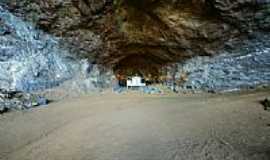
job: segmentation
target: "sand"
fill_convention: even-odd
[[[93,95],[52,103],[48,106],[25,111],[14,111],[0,116],[0,159],[7,160],[198,160],[266,160],[270,160],[270,111],[264,111],[258,101],[270,95],[270,90],[252,93],[217,95],[204,94],[194,95],[170,95],[150,96],[133,93],[122,95],[115,95],[107,93],[102,95]]]

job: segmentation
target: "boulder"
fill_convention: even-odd
[[[270,100],[268,98],[264,99],[264,100],[260,102],[263,106],[264,108],[264,110],[270,110]]]
[[[9,91],[1,89],[0,92],[0,113],[3,113],[8,111],[9,110],[16,109],[21,110],[33,108],[39,106],[46,105],[50,102],[47,99],[38,95],[27,93],[20,92],[16,91]]]

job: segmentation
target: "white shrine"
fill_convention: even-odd
[[[143,78],[138,76],[133,76],[135,77],[131,77],[131,78],[127,80],[127,88],[132,87],[143,87],[147,85],[144,83],[143,82]]]

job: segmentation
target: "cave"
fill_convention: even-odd
[[[270,0],[0,0],[0,159],[15,160],[164,160],[270,160],[270,8]]]
[[[232,25],[221,20],[219,16],[220,14],[215,6],[214,2],[194,1],[167,1],[165,2],[157,0],[151,1],[122,1],[120,0],[115,2],[115,13],[112,19],[116,26],[105,35],[108,40],[108,46],[109,50],[105,55],[101,55],[99,61],[103,64],[111,66],[116,74],[120,74],[124,76],[129,76],[137,74],[147,77],[151,76],[152,81],[156,82],[163,76],[162,69],[175,63],[180,63],[197,56],[213,56],[224,47],[225,42],[236,36],[241,37],[240,33]]]
[[[157,81],[159,76],[160,76],[160,70],[159,70],[162,65],[164,65],[164,62],[156,57],[147,55],[148,56],[137,54],[130,55],[118,60],[113,66],[113,71],[117,78],[121,86],[127,87],[126,83],[129,78],[136,76],[140,76],[146,84],[152,84]]]
[[[148,83],[151,83],[158,82],[159,78],[161,75],[161,71],[160,69],[167,63],[157,57],[148,55],[144,56],[140,55],[131,55],[119,60],[119,61],[114,67],[114,73],[118,75],[122,75],[124,77],[129,77],[133,76],[138,75],[142,77],[147,80]]]
[[[98,86],[95,88],[103,88],[110,87],[112,76],[128,77],[136,75],[140,75],[153,84],[158,83],[165,84],[172,88],[211,91],[215,91],[255,87],[259,85],[263,85],[269,81],[267,70],[259,69],[268,67],[267,55],[269,44],[269,2],[260,0],[241,1],[201,0],[140,0],[136,1],[128,0],[84,0],[52,1],[48,0],[41,2],[24,0],[20,1],[16,0],[4,0],[0,2],[2,15],[0,23],[1,27],[0,34],[4,37],[1,61],[19,60],[18,65],[27,64],[22,57],[16,55],[12,48],[19,48],[21,55],[28,55],[28,57],[39,55],[46,55],[43,63],[31,61],[24,71],[17,71],[14,67],[11,74],[3,73],[3,81],[0,85],[4,88],[25,91],[39,90],[52,88],[76,77],[92,77],[91,84],[81,86]],[[9,47],[17,44],[20,39],[20,44],[28,47],[15,46]],[[80,68],[85,70],[79,72],[74,68]],[[260,57],[257,52],[261,52]],[[255,78],[259,76],[259,81]]]

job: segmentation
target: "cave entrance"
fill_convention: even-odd
[[[133,77],[141,77],[142,79],[142,83],[144,83],[147,85],[156,84],[154,83],[159,83],[161,74],[161,69],[164,64],[164,62],[159,59],[158,58],[153,56],[137,55],[130,55],[120,60],[114,67],[114,72],[118,80],[120,86],[126,87],[127,85],[127,80],[131,79]]]

